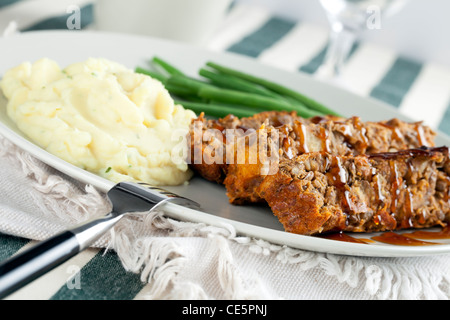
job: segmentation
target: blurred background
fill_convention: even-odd
[[[361,39],[391,48],[403,55],[420,60],[434,61],[450,67],[450,0],[410,0],[400,11],[390,18],[382,19],[381,29],[364,30],[361,35]],[[261,6],[267,8],[276,14],[292,19],[315,23],[328,29],[328,22],[323,9],[318,0],[235,0],[235,2]]]
[[[409,0],[406,6],[394,16],[387,19],[382,18],[381,29],[364,30],[361,35],[362,39],[387,47],[413,59],[432,61],[450,67],[450,43],[449,39],[450,27],[450,20],[448,16],[450,12],[450,0]],[[81,26],[84,29],[93,27],[94,19],[94,11],[93,4],[96,0],[0,0],[0,32],[4,30],[12,20],[16,20],[20,30],[55,28],[55,20],[60,19],[60,28],[66,28],[67,8],[71,5],[80,6],[82,15]],[[328,29],[328,21],[319,0],[234,0],[232,5],[241,4],[265,8],[275,15],[295,21],[310,22]]]
[[[450,1],[444,0],[230,0],[0,0],[0,35],[7,36],[20,32],[53,29],[69,29],[75,32],[97,30],[143,34],[182,41],[202,46],[210,50],[231,52],[252,57],[263,63],[292,72],[300,72],[335,83],[359,95],[378,99],[396,108],[402,113],[450,135],[450,18]],[[349,6],[359,6],[359,25],[355,40],[347,30],[354,28],[345,27],[343,33],[339,19],[348,19],[353,16],[340,9]],[[389,15],[389,5],[401,3],[406,3],[396,14]],[[339,76],[327,74],[326,65],[334,69],[339,65]],[[332,40],[338,36],[330,30],[338,31],[343,41],[337,47]],[[377,21],[373,20],[373,4],[380,9]],[[377,22],[375,29],[369,27],[369,23]],[[334,51],[340,54],[329,55]]]

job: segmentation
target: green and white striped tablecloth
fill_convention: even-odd
[[[399,56],[392,50],[369,43],[361,42],[355,45],[343,71],[343,77],[355,93],[364,96],[369,96],[386,102],[414,119],[421,120],[436,129],[450,135],[450,70],[446,67],[425,61],[416,61],[404,56]],[[294,72],[303,72],[313,75],[323,60],[328,43],[328,31],[324,27],[300,21],[294,21],[273,15],[266,9],[244,5],[234,5],[230,11],[228,18],[207,45],[210,50],[233,52],[253,57],[263,63]],[[10,298],[23,299],[140,299],[145,292],[148,285],[141,282],[140,275],[125,271],[115,252],[93,249],[89,249],[40,279],[14,294]],[[89,1],[76,0],[60,1],[58,6],[51,0],[0,0],[0,32],[8,26],[8,22],[14,20],[19,31],[24,32],[32,30],[55,29],[65,29],[68,16],[64,8],[73,4],[78,5],[81,10],[81,29],[90,29],[93,25],[93,4]],[[9,235],[0,235],[0,261],[33,244],[33,241]],[[81,274],[82,285],[75,290],[77,274]]]

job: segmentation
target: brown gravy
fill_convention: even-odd
[[[427,240],[450,239],[450,225],[443,228],[439,231],[431,231],[419,230],[408,233],[399,234],[392,232],[385,232],[378,236],[375,236],[370,239],[364,239],[356,238],[346,233],[341,232],[324,235],[319,236],[322,238],[339,241],[367,244],[376,241],[393,245],[412,246],[419,246],[440,245],[443,243],[431,242],[422,240]]]
[[[450,225],[449,225],[436,232],[420,230],[415,231],[407,235],[411,238],[420,239],[429,239],[427,240],[434,239],[450,239]]]
[[[439,245],[439,243],[436,243],[425,241],[420,240],[409,237],[408,234],[399,234],[392,232],[385,232],[387,233],[382,233],[381,235],[373,237],[371,239],[384,243],[391,244],[391,245],[414,246],[422,246],[435,245]]]
[[[342,241],[346,242],[359,243],[366,244],[375,241],[373,241],[369,239],[359,239],[351,236],[345,233],[341,232],[337,233],[333,233],[321,236],[320,237],[332,240]]]

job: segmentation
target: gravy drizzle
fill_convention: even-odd
[[[399,174],[396,162],[394,161],[390,161],[391,177],[391,190],[392,200],[390,210],[394,214],[397,210],[398,197],[400,193],[399,187],[401,186],[402,182],[402,180]]]
[[[290,159],[292,159],[293,158],[295,153],[294,152],[292,148],[293,147],[291,137],[290,139],[289,132],[290,134],[289,129],[287,125],[282,125],[284,126],[277,127],[278,131],[282,134],[280,136],[282,140],[281,141],[282,146],[286,156]]]
[[[320,127],[320,134],[319,136],[321,140],[322,144],[322,151],[329,152],[327,153],[331,152],[330,144],[330,140],[328,138],[328,132],[324,127]]]
[[[417,123],[415,126],[415,128],[418,140],[420,145],[428,147],[428,144],[426,139],[425,136],[424,130],[422,125],[420,124],[422,123]]]
[[[359,136],[361,142],[361,146],[363,150],[366,150],[369,144],[369,141],[367,137],[366,136],[366,129],[361,121],[362,120],[358,117],[354,117],[352,118],[353,122],[353,125],[357,132]]]
[[[384,243],[395,245],[412,246],[420,246],[435,245],[439,245],[439,243],[435,243],[426,241],[419,240],[411,237],[410,238],[408,234],[399,234],[392,232],[385,232],[387,233],[382,233],[381,235],[373,237],[371,239]]]
[[[450,225],[449,225],[439,230],[441,231],[435,232],[430,231],[418,230],[413,232],[408,235],[409,237],[417,239],[450,239]]]
[[[341,204],[344,209],[345,207],[345,212],[351,212],[351,202],[349,196],[349,192],[346,187],[348,180],[348,174],[344,167],[342,163],[342,158],[338,156],[334,156],[331,160],[330,167],[326,174],[331,185],[335,187],[341,200]]]
[[[393,245],[410,246],[419,246],[440,245],[443,243],[431,242],[422,240],[429,240],[450,239],[450,225],[446,226],[439,231],[431,231],[419,230],[408,233],[399,234],[392,232],[385,232],[378,236],[371,237],[371,239],[364,239],[356,238],[344,232],[333,233],[319,236],[319,237],[332,240],[364,244],[373,243],[373,240],[384,243]]]
[[[345,242],[358,243],[365,244],[375,242],[369,239],[366,239],[356,238],[345,233],[341,232],[337,233],[333,233],[321,236],[319,237],[331,240],[341,241]]]
[[[300,146],[303,153],[308,153],[309,151],[309,150],[306,138],[306,128],[304,124],[298,121],[297,121],[295,126],[294,127],[295,132],[299,138],[300,140]]]

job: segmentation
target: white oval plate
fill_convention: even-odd
[[[46,57],[56,60],[62,67],[92,57],[101,57],[116,61],[132,69],[139,65],[145,67],[150,59],[155,55],[162,57],[194,77],[206,61],[213,61],[273,80],[304,93],[347,116],[356,115],[367,121],[385,120],[396,117],[408,121],[412,120],[400,114],[393,108],[374,100],[360,97],[338,88],[315,80],[308,76],[297,73],[290,73],[263,65],[253,59],[233,54],[212,52],[196,47],[164,40],[138,36],[93,32],[55,31],[41,31],[15,35],[8,38],[0,38],[0,47],[2,51],[0,62],[0,76],[7,70],[25,61],[33,61]],[[450,253],[450,240],[439,240],[442,245],[412,247],[391,245],[376,242],[369,244],[361,244],[293,234],[284,232],[281,225],[268,208],[259,206],[234,206],[229,204],[224,187],[204,180],[195,176],[188,186],[166,188],[198,202],[202,205],[202,211],[193,210],[170,204],[166,206],[167,216],[181,220],[204,223],[217,226],[232,225],[239,234],[266,240],[273,243],[311,251],[359,256],[398,257],[432,255]],[[0,134],[45,163],[67,175],[85,183],[90,184],[104,192],[113,186],[112,182],[74,166],[52,155],[38,147],[25,137],[9,119],[5,112],[6,99],[0,97]],[[450,145],[450,138],[440,133],[437,138],[437,145]],[[370,238],[375,234],[361,234],[353,237]]]

